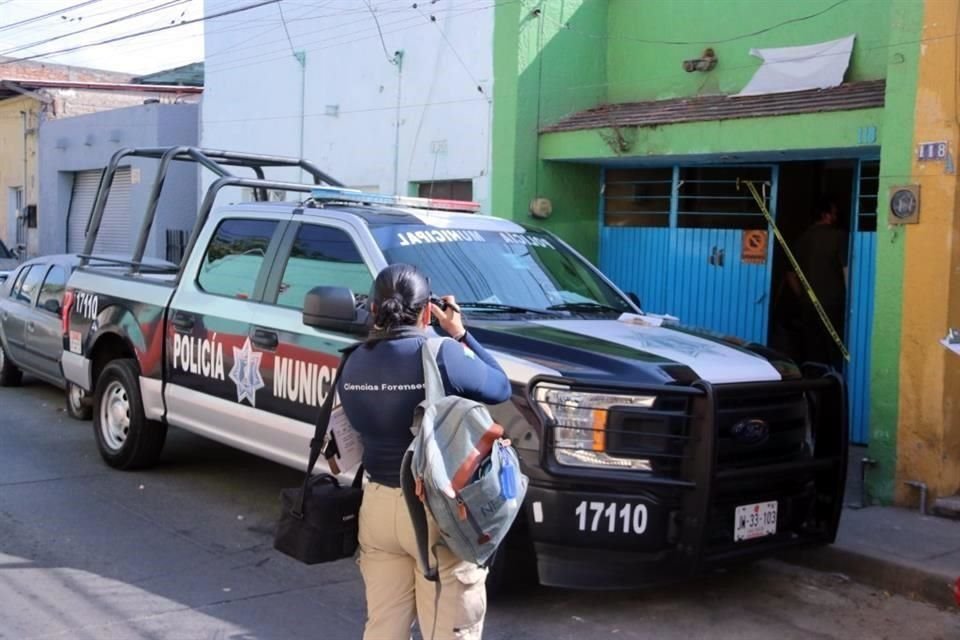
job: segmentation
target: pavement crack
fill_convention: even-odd
[[[106,475],[106,472],[100,472],[96,473],[60,476],[48,478],[44,478],[9,482],[0,482],[0,487],[10,487],[55,482],[66,480],[73,480],[94,478]]]

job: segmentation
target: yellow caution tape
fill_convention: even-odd
[[[789,247],[779,230],[773,218],[756,188],[753,181],[737,179],[738,190],[741,183],[746,185],[770,226],[809,298],[813,304],[821,320],[846,361],[850,361],[850,354],[837,332],[814,291]]]

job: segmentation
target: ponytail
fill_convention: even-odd
[[[387,267],[379,273],[374,283],[371,298],[374,310],[374,323],[376,331],[389,333],[416,325],[418,319],[429,299],[429,285],[425,276],[415,266],[404,264],[395,264]]]

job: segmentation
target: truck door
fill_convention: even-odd
[[[273,307],[258,316],[254,330],[277,341],[274,349],[264,349],[264,393],[262,406],[270,412],[288,419],[266,422],[260,428],[272,431],[266,435],[279,454],[299,466],[305,459],[319,409],[328,394],[340,360],[339,351],[357,340],[355,336],[322,331],[303,325],[302,310],[305,295],[314,287],[324,285],[349,287],[354,293],[368,294],[373,281],[373,260],[356,240],[351,227],[346,223],[334,220],[319,222],[305,220],[290,224],[267,284],[263,301]]]
[[[241,448],[254,436],[261,421],[265,390],[261,345],[252,331],[272,256],[280,242],[289,214],[270,219],[270,214],[258,214],[257,218],[228,217],[208,224],[210,230],[199,238],[194,255],[189,259],[168,311],[166,338],[165,377],[165,396],[168,420]]]

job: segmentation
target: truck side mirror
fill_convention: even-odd
[[[306,326],[342,333],[347,333],[355,335],[366,335],[369,330],[366,311],[357,308],[356,300],[351,290],[345,287],[319,286],[310,290],[305,297],[302,314],[303,322]]]
[[[632,292],[627,292],[627,296],[638,308],[642,309],[642,305],[640,300],[636,293]]]

